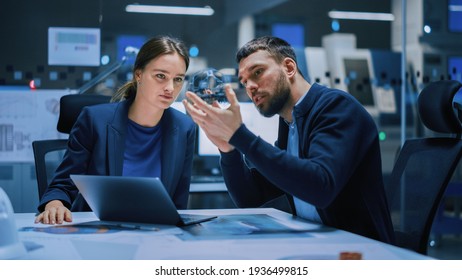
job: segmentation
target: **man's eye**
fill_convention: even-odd
[[[156,78],[157,77],[161,79],[165,79],[165,75],[163,74],[156,74]]]

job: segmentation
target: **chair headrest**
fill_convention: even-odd
[[[459,117],[459,112],[462,107],[462,84],[457,81],[451,80],[431,82],[422,90],[418,98],[418,107],[421,120],[426,127],[436,132],[445,133],[453,133],[460,134],[462,131],[461,119]]]
[[[66,133],[69,134],[81,111],[83,107],[93,105],[104,103],[109,103],[111,98],[110,96],[99,95],[89,94],[68,94],[70,95],[65,95],[60,98],[60,110],[58,122],[57,126],[57,130],[62,133]]]

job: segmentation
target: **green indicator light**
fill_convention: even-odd
[[[386,140],[386,133],[382,131],[380,132],[379,133],[379,140],[382,141]]]

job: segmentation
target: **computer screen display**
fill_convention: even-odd
[[[376,99],[376,90],[374,82],[374,74],[372,64],[372,59],[370,51],[365,49],[353,49],[349,50],[335,50],[328,59],[331,75],[332,86],[339,89],[347,92],[354,96],[365,108],[373,117],[378,116],[379,112]]]
[[[365,106],[374,106],[374,100],[371,82],[370,72],[368,63],[367,59],[363,58],[344,58],[344,62],[345,72],[346,75],[345,80],[347,87],[347,91],[355,97],[359,102]]]
[[[48,27],[48,65],[75,66],[100,66],[100,53],[101,49],[100,28],[81,28],[59,27]]]

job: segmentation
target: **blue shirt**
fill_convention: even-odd
[[[161,125],[159,124],[153,127],[144,127],[128,119],[127,134],[125,144],[124,160],[123,167],[123,176],[154,177],[161,177],[161,172]]]
[[[308,220],[319,223],[323,223],[316,209],[313,205],[301,200],[294,196],[293,197],[297,215]],[[288,143],[287,148],[287,152],[292,155],[299,157],[299,137],[295,119],[292,112],[292,117],[293,117],[292,121],[289,125]],[[300,98],[296,105],[300,103],[304,98],[306,94]]]

